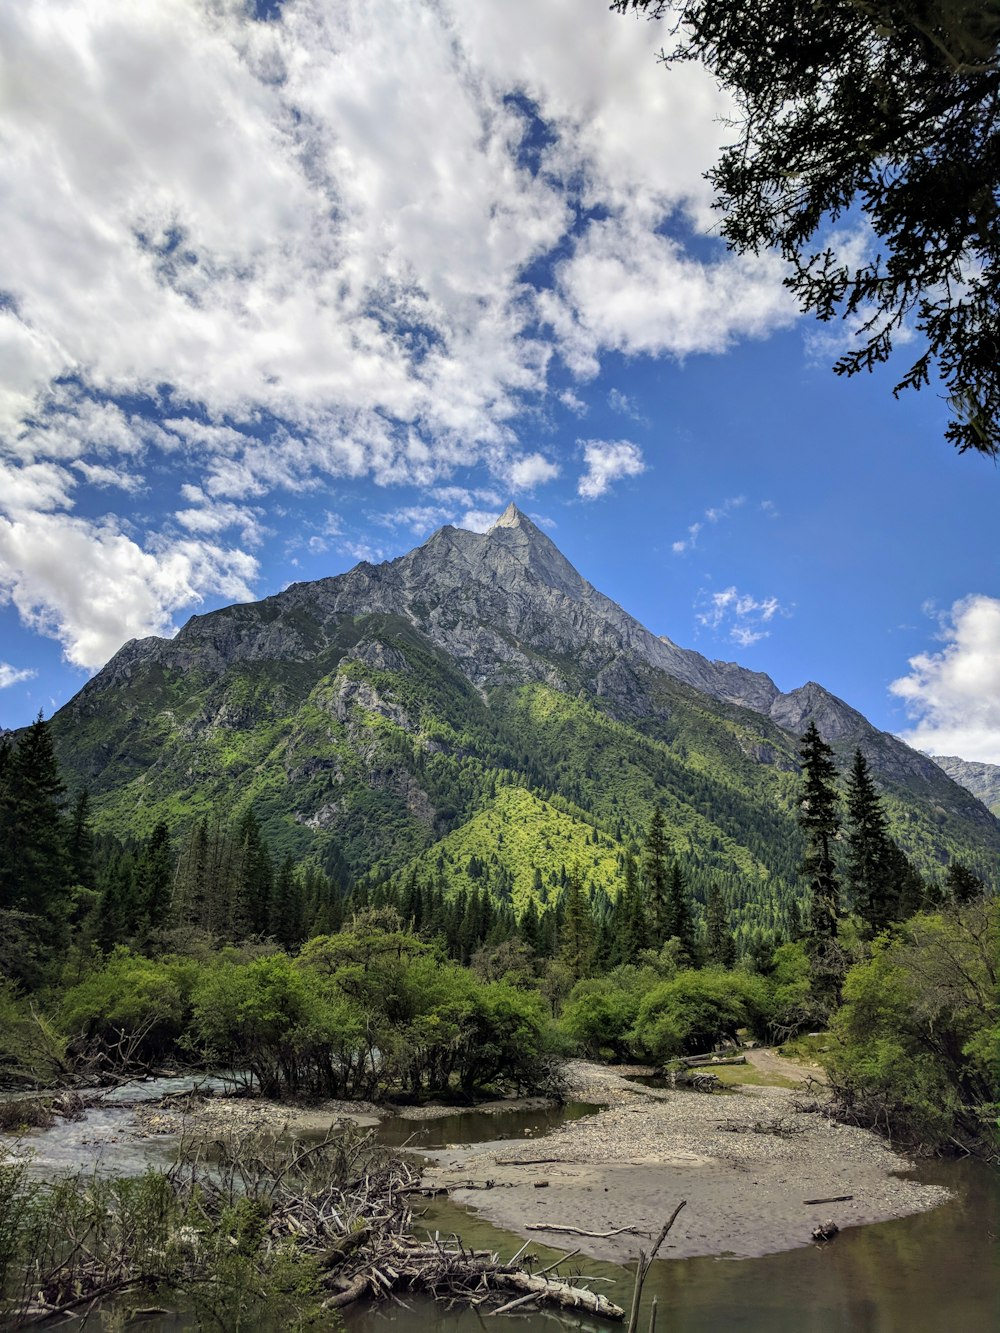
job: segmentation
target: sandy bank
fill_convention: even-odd
[[[681,1198],[688,1201],[662,1253],[665,1258],[705,1255],[755,1256],[808,1244],[813,1225],[830,1217],[841,1227],[886,1220],[933,1208],[949,1197],[945,1190],[895,1177],[913,1166],[870,1132],[837,1125],[821,1113],[796,1111],[794,1090],[758,1086],[719,1096],[639,1088],[621,1072],[573,1061],[569,1070],[572,1096],[609,1105],[594,1117],[567,1123],[543,1138],[478,1144],[428,1153],[427,1185],[447,1186],[452,1197],[499,1226],[556,1247],[579,1248],[595,1258],[617,1261],[634,1256],[647,1239],[630,1233],[604,1239],[527,1229],[527,1223],[548,1223],[601,1232],[625,1226],[655,1234]],[[811,1207],[804,1200],[852,1194],[848,1201]],[[480,1184],[492,1179],[491,1190],[461,1189],[464,1180]],[[758,1132],[777,1123],[788,1133]]]

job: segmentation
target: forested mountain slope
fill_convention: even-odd
[[[1000,862],[1000,823],[928,758],[871,727],[861,715],[814,683],[783,696],[768,677],[685,650],[651,633],[582,578],[541,531],[512,506],[485,535],[445,527],[408,555],[379,566],[362,563],[342,576],[290,587],[272,598],[192,618],[174,639],[131,641],[52,721],[63,772],[90,786],[97,818],[105,826],[146,835],[160,818],[179,828],[202,816],[237,816],[253,807],[273,845],[298,857],[312,851],[357,875],[384,874],[460,854],[503,858],[495,837],[511,819],[512,790],[520,788],[619,858],[660,804],[674,845],[697,874],[722,877],[735,900],[779,900],[791,892],[802,848],[794,811],[798,737],[812,719],[846,765],[860,746],[884,791],[897,838],[923,871],[935,872],[954,854],[993,882]],[[554,868],[543,846],[535,861],[544,884]],[[512,852],[501,879],[521,885]]]

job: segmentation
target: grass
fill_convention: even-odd
[[[751,1086],[762,1086],[792,1088],[800,1086],[802,1080],[794,1080],[780,1074],[764,1072],[749,1063],[744,1066],[739,1065],[733,1066],[709,1067],[719,1080],[728,1087]]]

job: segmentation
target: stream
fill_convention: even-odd
[[[754,1259],[703,1258],[656,1261],[647,1280],[639,1328],[646,1332],[650,1299],[658,1297],[659,1329],[671,1333],[715,1333],[722,1328],[757,1333],[911,1333],[948,1328],[958,1333],[986,1333],[1000,1325],[1000,1173],[980,1162],[970,1161],[922,1163],[915,1173],[920,1180],[947,1186],[955,1197],[939,1208],[894,1221],[845,1230],[828,1246],[810,1246]],[[151,1100],[191,1087],[192,1078],[153,1080],[117,1089],[79,1121],[58,1121],[52,1129],[31,1131],[20,1142],[33,1151],[33,1169],[44,1175],[92,1168],[130,1175],[171,1162],[174,1142],[170,1137],[137,1138],[130,1130],[130,1110],[116,1103],[131,1099]],[[541,1136],[567,1119],[592,1113],[597,1107],[571,1102],[567,1107],[487,1113],[458,1111],[427,1122],[388,1117],[377,1129],[380,1141],[416,1151],[448,1144]],[[348,1333],[470,1333],[483,1328],[481,1313],[467,1308],[451,1309],[420,1297],[406,1297],[404,1302],[355,1307],[344,1312]],[[524,1243],[444,1198],[429,1201],[415,1228],[459,1233],[465,1244],[511,1255]],[[563,1271],[603,1279],[598,1290],[628,1308],[632,1287],[632,1271],[577,1255]],[[518,1328],[528,1333],[555,1333],[559,1329],[608,1330],[611,1326],[589,1317],[518,1310]],[[179,1333],[193,1327],[182,1315],[143,1321],[145,1333]],[[530,1250],[547,1264],[560,1252],[533,1244]]]

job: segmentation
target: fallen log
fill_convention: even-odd
[[[494,1157],[494,1160],[497,1165],[531,1165],[561,1163],[563,1159],[551,1157],[523,1158],[506,1158]]]
[[[574,1308],[583,1309],[611,1320],[622,1321],[625,1315],[624,1309],[607,1300],[603,1295],[581,1288],[573,1287],[563,1282],[532,1275],[522,1272],[513,1272],[497,1276],[497,1285],[533,1295],[542,1303],[554,1304],[564,1308]]]
[[[621,1234],[634,1234],[648,1237],[652,1234],[647,1230],[642,1230],[628,1226],[606,1231],[587,1231],[571,1225],[562,1225],[545,1223],[525,1224],[525,1229],[536,1231],[544,1231],[565,1234],[570,1234],[594,1238],[609,1238]]]

